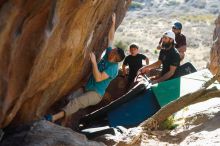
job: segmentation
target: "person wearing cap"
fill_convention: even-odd
[[[65,118],[76,112],[80,109],[85,108],[91,105],[95,105],[101,101],[105,91],[111,80],[112,80],[117,76],[118,72],[118,62],[122,61],[125,57],[125,54],[123,49],[117,48],[112,49],[112,45],[114,37],[115,29],[115,23],[116,17],[114,13],[112,16],[112,25],[109,32],[108,37],[108,46],[109,46],[106,50],[106,52],[102,59],[97,64],[96,59],[94,53],[90,53],[90,58],[92,65],[92,74],[89,78],[85,87],[78,90],[69,95],[67,98],[69,100],[67,105],[60,111],[57,113],[53,115],[49,114],[45,116],[46,120],[54,122],[61,118],[66,117]]]
[[[173,31],[169,30],[164,33],[162,39],[162,48],[160,51],[159,57],[157,61],[155,63],[145,66],[140,69],[139,70],[137,75],[143,74],[147,74],[148,73],[153,69],[159,68],[162,64],[162,71],[158,78],[151,78],[153,84],[156,83],[167,80],[171,78],[174,76],[176,69],[179,67],[180,63],[180,56],[178,50],[174,47],[175,39],[175,35]]]
[[[176,43],[175,44],[175,48],[178,50],[180,55],[180,59],[183,60],[185,56],[186,48],[186,39],[185,34],[184,36],[181,32],[182,28],[182,24],[179,22],[175,22],[172,26],[172,30],[175,34],[175,39]],[[159,50],[163,47],[161,46],[162,44],[162,39],[161,39],[158,46],[157,47],[158,51]]]
[[[128,87],[130,86],[137,74],[137,71],[143,66],[142,61],[144,60],[146,63],[147,66],[149,63],[149,59],[144,55],[140,53],[139,52],[139,47],[136,43],[132,43],[129,47],[130,55],[127,56],[124,61],[122,66],[123,76],[129,75],[128,76]],[[129,70],[127,73],[126,66],[130,67],[129,68]]]
[[[182,28],[182,24],[179,22],[175,22],[173,25],[172,30],[175,34],[175,39],[176,43],[175,46],[179,52],[180,54],[180,59],[183,60],[185,56],[186,48],[186,38],[181,32]]]

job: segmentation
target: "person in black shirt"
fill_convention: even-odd
[[[174,75],[177,68],[180,64],[180,56],[178,51],[175,47],[174,49],[175,38],[175,34],[171,30],[164,32],[162,39],[162,48],[159,55],[158,61],[157,61],[154,63],[147,66],[142,67],[138,72],[138,75],[147,73],[151,70],[157,68],[159,68],[161,65],[162,63],[162,71],[159,77],[157,78],[152,79],[152,84],[156,83],[170,79]]]
[[[138,45],[133,43],[134,44],[131,44],[129,48],[130,53],[131,54],[127,56],[124,61],[122,66],[123,74],[125,77],[128,73],[128,83],[129,85],[133,82],[135,77],[136,77],[137,73],[138,70],[143,66],[142,61],[143,60],[147,61],[146,62],[146,66],[147,65],[149,64],[149,60],[145,55],[138,53],[138,49],[139,49]],[[127,73],[126,66],[129,66],[129,70]]]

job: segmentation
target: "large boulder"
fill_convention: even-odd
[[[35,1],[31,0],[21,0],[17,1],[11,0],[2,0],[0,3],[0,118],[0,129],[10,124],[15,125],[25,123],[37,119],[46,113],[54,103],[66,95],[72,90],[75,90],[85,82],[91,70],[91,66],[88,57],[89,51],[94,51],[97,57],[100,57],[104,49],[107,45],[107,36],[111,23],[111,16],[114,11],[117,17],[117,26],[120,24],[125,15],[128,6],[132,0],[87,0],[66,0],[62,1],[54,0]]]
[[[213,45],[211,49],[210,56],[210,63],[209,68],[213,74],[215,74],[219,71],[220,67],[220,14],[217,19],[215,21],[215,26],[216,26],[214,31],[213,38]],[[219,80],[220,82],[220,79]]]
[[[14,145],[25,146],[68,146],[103,146],[106,144],[99,142],[91,141],[86,138],[86,136],[73,131],[71,129],[59,126],[49,122],[43,120],[41,121],[36,121],[35,123],[28,125],[23,125],[23,126],[16,129],[13,129],[14,132],[7,132],[10,134],[4,136],[4,138],[0,144],[0,146],[10,145],[10,146]]]

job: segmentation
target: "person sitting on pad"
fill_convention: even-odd
[[[152,69],[154,69],[159,68],[162,64],[162,70],[161,74],[157,77],[153,78],[151,78],[153,84],[156,83],[170,79],[175,73],[180,64],[180,56],[178,50],[174,47],[175,39],[175,35],[173,31],[169,30],[164,33],[162,39],[162,48],[160,51],[159,57],[157,61],[154,63],[140,68],[137,74],[138,75],[149,73]]]

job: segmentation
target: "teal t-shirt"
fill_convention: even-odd
[[[106,53],[105,54],[98,64],[98,68],[100,72],[105,72],[110,77],[100,82],[96,82],[94,77],[95,76],[91,75],[85,87],[86,91],[96,91],[99,95],[103,96],[105,92],[106,89],[111,81],[112,80],[117,76],[118,72],[118,63],[113,63],[108,61],[108,54],[110,50],[111,52],[112,48],[110,47],[106,49]]]

